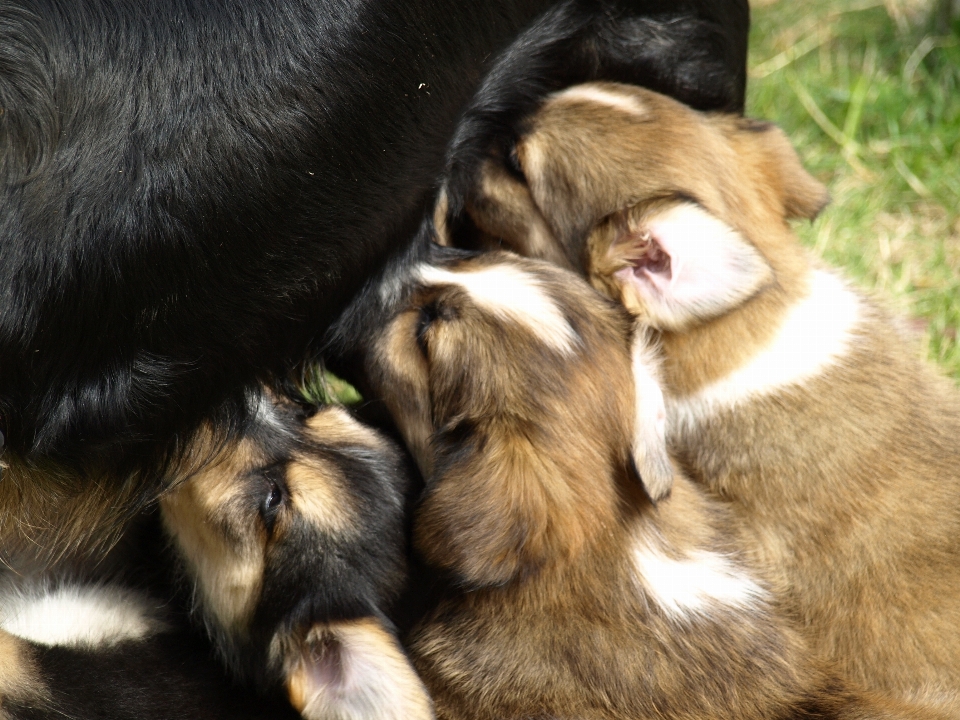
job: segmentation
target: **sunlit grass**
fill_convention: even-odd
[[[754,5],[748,92],[748,114],[777,121],[789,134],[808,168],[830,187],[834,202],[814,224],[797,225],[801,238],[830,264],[842,266],[863,286],[872,289],[892,307],[913,317],[931,358],[960,380],[960,346],[956,340],[960,317],[960,37],[957,32],[935,33],[926,17],[927,3],[901,0],[808,0],[802,3],[780,0]]]
[[[320,365],[312,365],[307,370],[299,383],[301,391],[307,399],[314,403],[321,404],[353,405],[361,402],[362,398],[358,391],[348,382],[326,370]]]

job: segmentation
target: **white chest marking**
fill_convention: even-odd
[[[746,608],[763,599],[765,592],[749,575],[739,568],[728,558],[720,554],[702,550],[693,552],[683,559],[673,559],[647,540],[641,538],[633,549],[633,559],[644,590],[665,611],[680,618],[706,614],[712,609],[719,609],[723,607]]]
[[[7,589],[0,596],[0,628],[18,637],[44,645],[84,647],[109,646],[125,640],[142,639],[161,629],[163,624],[156,618],[156,610],[147,598],[135,592],[119,587],[66,585],[53,588],[41,586]]]
[[[785,387],[800,384],[820,374],[848,352],[855,328],[860,318],[860,299],[839,277],[826,271],[816,270],[812,273],[810,294],[789,311],[772,342],[744,366],[688,397],[666,399],[671,434],[681,429],[695,427],[699,421],[717,412],[754,398],[772,394]]]
[[[422,265],[417,272],[424,282],[434,284],[452,284],[462,287],[479,306],[499,317],[521,323],[543,342],[562,353],[572,353],[578,340],[576,333],[557,306],[544,290],[536,278],[520,269],[507,265],[492,266],[473,271],[455,272],[429,265]]]

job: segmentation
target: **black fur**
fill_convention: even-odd
[[[432,197],[458,117],[491,67],[445,161],[453,179],[468,177],[479,153],[552,88],[597,77],[655,86],[703,109],[742,107],[748,12],[746,0],[570,0],[545,12],[549,0],[378,0],[248,0],[239,4],[215,0],[0,0],[0,424],[11,463],[48,459],[119,478],[134,468],[152,468],[170,452],[172,441],[223,402],[242,413],[244,389],[266,375],[283,373],[306,356],[313,340],[392,250],[407,243]],[[526,26],[530,30],[504,54],[497,55]]]
[[[12,720],[51,720],[58,717],[76,720],[160,720],[186,718],[202,720],[293,720],[300,717],[282,695],[261,696],[248,687],[235,684],[214,660],[208,643],[184,627],[175,631],[162,633],[142,641],[128,642],[94,652],[75,648],[33,646],[34,659],[51,692],[49,701],[26,704],[8,703],[3,708]]]
[[[519,135],[522,119],[530,115],[548,93],[589,80],[606,79],[642,85],[670,95],[698,109],[742,112],[745,100],[748,5],[734,2],[627,2],[598,11],[597,5],[566,3],[546,13],[505,51],[483,82],[458,127],[448,154],[446,174],[451,217],[457,222],[467,193],[475,186],[481,160],[499,144],[509,145]]]
[[[141,512],[112,553],[96,567],[85,565],[43,573],[50,587],[61,585],[110,585],[131,588],[155,599],[165,630],[148,637],[99,648],[50,646],[29,642],[29,655],[48,693],[47,697],[17,702],[7,698],[0,699],[0,716],[18,720],[159,720],[189,718],[200,720],[293,720],[299,717],[285,697],[276,693],[265,694],[235,681],[216,658],[214,649],[196,624],[190,623],[190,598],[175,591],[174,559],[169,555],[156,510]]]

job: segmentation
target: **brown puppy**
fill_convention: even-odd
[[[443,718],[485,719],[560,718],[599,720],[650,718],[797,718],[917,716],[866,702],[817,669],[801,638],[778,615],[768,589],[736,550],[727,509],[678,475],[670,495],[654,505],[643,491],[636,472],[663,484],[657,473],[671,472],[662,430],[662,398],[655,380],[656,366],[643,342],[633,342],[630,316],[572,274],[547,264],[501,254],[443,260],[416,268],[392,316],[367,353],[368,376],[396,418],[425,475],[428,491],[415,519],[415,540],[429,561],[451,572],[459,582],[414,632],[410,650]]]
[[[470,208],[485,243],[501,241],[522,253],[553,259],[587,274],[595,286],[621,301],[657,334],[662,351],[670,442],[687,473],[730,503],[745,548],[789,590],[794,612],[819,652],[866,686],[960,710],[960,394],[920,360],[897,330],[897,321],[832,271],[823,268],[801,248],[786,220],[815,216],[827,199],[824,188],[805,172],[783,133],[774,127],[736,117],[700,114],[656,93],[628,86],[604,84],[575,87],[552,97],[533,118],[511,157],[490,164]]]

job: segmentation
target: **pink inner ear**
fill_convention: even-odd
[[[610,251],[619,254],[631,265],[616,273],[616,277],[632,291],[653,322],[662,327],[677,328],[694,319],[704,320],[726,312],[754,293],[773,275],[765,260],[738,232],[700,207],[690,203],[679,203],[649,218],[642,227],[614,245]]]
[[[361,618],[356,620],[314,625],[303,642],[296,646],[287,661],[287,687],[291,702],[306,720],[427,720],[433,719],[431,703],[425,689],[393,636],[375,618]]]
[[[634,274],[658,275],[672,278],[672,269],[671,258],[663,249],[662,245],[657,239],[650,228],[646,228],[637,233],[633,233],[625,242],[627,248],[626,259],[632,264]]]
[[[332,689],[341,689],[345,683],[343,648],[340,642],[333,636],[328,635],[309,646],[309,660],[305,665],[310,677],[310,683],[315,687],[320,687]]]

